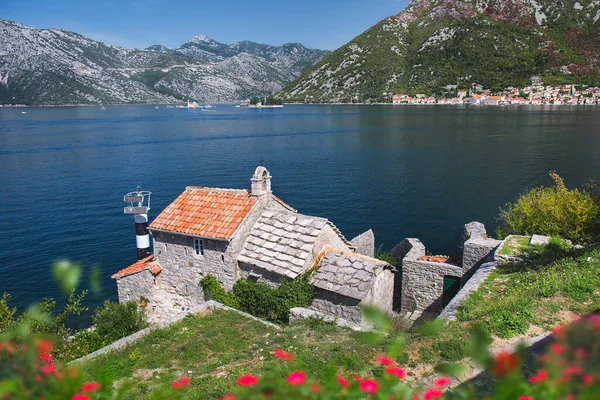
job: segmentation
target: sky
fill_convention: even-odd
[[[306,0],[302,1],[286,0],[120,0],[0,0],[0,19],[9,19],[37,28],[59,28],[74,31],[97,40],[116,45],[142,48],[155,44],[177,47],[198,34],[204,34],[220,42],[229,43],[246,40],[275,45],[291,42],[299,42],[310,48],[334,50],[386,17],[402,12],[409,0]]]

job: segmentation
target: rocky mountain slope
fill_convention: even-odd
[[[0,20],[0,104],[27,104],[40,105],[151,102],[174,102],[180,99],[192,99],[202,102],[219,102],[237,100],[253,95],[265,95],[274,93],[330,52],[308,49],[296,42],[278,47],[244,41],[229,46],[200,35],[174,50],[157,44],[146,49],[129,49],[98,42],[73,32],[57,29],[36,29],[16,22]]]
[[[313,102],[383,100],[383,92],[418,91],[437,91],[449,84],[468,87],[475,82],[489,88],[526,84],[532,75],[541,75],[546,82],[600,83],[600,0],[413,0],[403,12],[380,22],[328,56],[283,89],[278,95],[288,101]]]

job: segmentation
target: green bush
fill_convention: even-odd
[[[507,204],[500,214],[502,225],[498,231],[499,235],[504,236],[511,234],[523,235],[540,234],[563,237],[567,239],[579,242],[591,242],[596,241],[600,232],[600,206],[595,200],[591,193],[577,189],[571,190],[566,188],[562,179],[558,174],[552,171],[551,176],[554,181],[554,187],[541,187],[535,188],[521,195],[516,202]]]
[[[136,332],[147,326],[145,313],[143,308],[139,307],[135,301],[130,301],[126,303],[117,303],[106,300],[103,306],[97,308],[93,317],[94,324],[96,325],[96,331],[100,338],[106,343],[110,343]]]
[[[224,289],[218,281],[215,276],[209,274],[203,278],[200,282],[201,286],[203,287],[204,293],[208,298],[233,308],[240,309],[239,299],[232,293],[225,291]]]
[[[307,307],[315,296],[315,290],[306,277],[300,277],[294,280],[285,280],[278,289],[273,288],[261,283],[240,280],[233,285],[233,292],[227,293],[213,275],[208,275],[200,281],[206,295],[221,303],[248,313],[257,317],[280,323],[289,323],[289,309],[296,307]]]
[[[0,332],[12,326],[14,322],[14,315],[16,312],[16,307],[9,307],[8,303],[11,297],[8,293],[4,293],[0,299]]]

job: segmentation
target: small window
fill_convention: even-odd
[[[196,255],[204,255],[204,243],[202,239],[194,238],[194,247]]]

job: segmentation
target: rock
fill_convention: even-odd
[[[469,223],[464,226],[463,234],[465,241],[471,238],[479,237],[482,238],[487,238],[487,234],[486,230],[485,225],[476,221],[474,221]]]
[[[546,246],[548,245],[550,241],[550,237],[541,235],[534,234],[531,239],[530,241],[530,245],[539,245]]]

